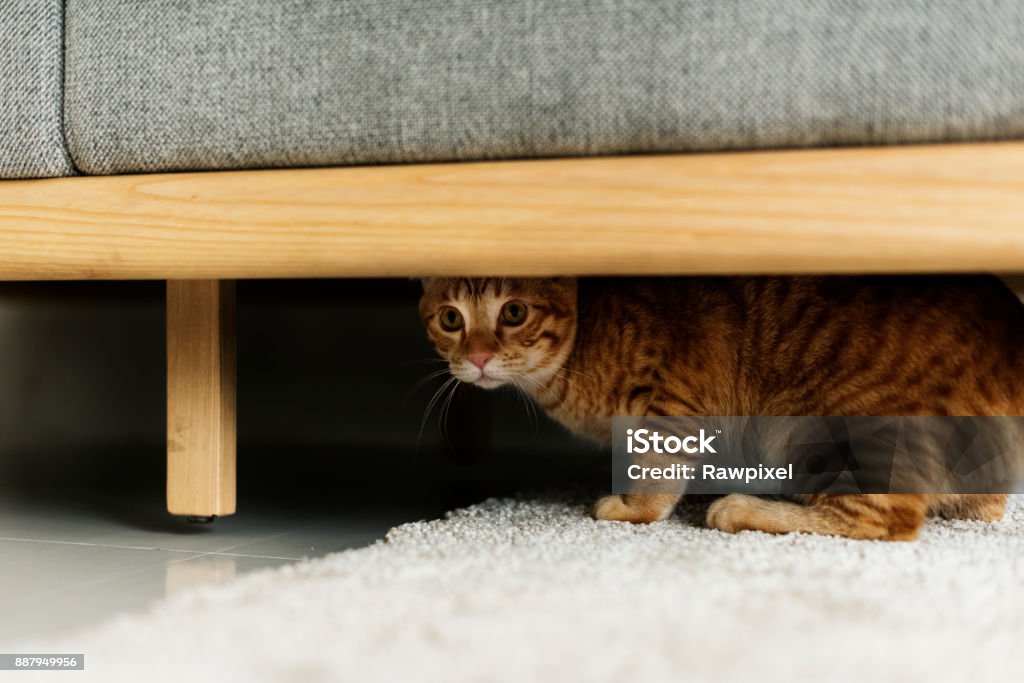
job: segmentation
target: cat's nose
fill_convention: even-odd
[[[493,357],[493,354],[485,352],[479,352],[477,353],[471,353],[467,356],[470,362],[482,371],[487,362]]]

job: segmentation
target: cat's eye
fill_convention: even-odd
[[[501,310],[501,319],[504,324],[510,326],[514,326],[522,324],[526,320],[527,314],[527,305],[520,301],[514,300],[504,304]]]
[[[464,322],[463,317],[460,311],[454,307],[450,306],[445,306],[440,309],[438,316],[440,324],[443,329],[447,331],[456,331],[460,329],[464,326]]]

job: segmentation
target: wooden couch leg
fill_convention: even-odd
[[[222,280],[169,280],[167,284],[167,496],[169,512],[200,522],[209,521],[218,516],[234,514],[236,507],[236,359],[235,336],[235,282]]]

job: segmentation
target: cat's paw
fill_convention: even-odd
[[[712,503],[707,512],[706,523],[708,527],[731,533],[758,528],[754,524],[756,512],[761,502],[757,497],[740,494],[730,494]]]
[[[658,494],[649,494],[645,495],[610,495],[599,500],[595,506],[593,514],[596,519],[610,521],[623,521],[635,523],[650,523],[663,520],[670,514],[679,496]]]
[[[611,495],[601,498],[595,505],[593,511],[594,518],[598,520],[613,521],[631,521],[630,516],[630,511],[620,495]]]

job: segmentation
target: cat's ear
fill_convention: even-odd
[[[436,277],[424,277],[419,279],[425,291],[429,290],[433,285],[437,279]]]

